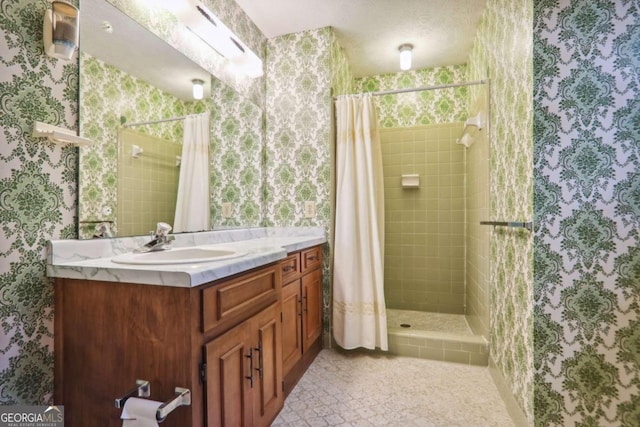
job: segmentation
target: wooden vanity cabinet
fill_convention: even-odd
[[[278,302],[215,339],[205,345],[208,422],[207,426],[269,426],[282,407],[284,398],[282,386],[280,311]]]
[[[318,246],[291,254],[279,263],[283,280],[282,297],[282,350],[285,396],[290,392],[320,351],[322,347],[323,314],[322,293],[322,246]]]
[[[166,401],[174,397],[174,387],[185,387],[191,390],[192,405],[177,408],[162,422],[163,427],[242,426],[269,426],[283,405],[281,322],[281,271],[277,263],[194,288],[188,288],[70,279],[56,279],[54,403],[65,406],[65,426],[70,427],[121,427],[120,409],[115,408],[114,400],[133,388],[138,378],[150,381],[152,400]]]

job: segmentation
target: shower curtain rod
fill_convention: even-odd
[[[183,120],[187,117],[186,116],[182,116],[180,117],[176,117],[172,118],[162,119],[152,121],[148,121],[131,123],[124,123],[122,126],[126,128],[129,127],[143,125],[153,124],[167,122],[182,120]]]
[[[440,89],[452,88],[466,86],[478,85],[487,83],[487,80],[479,80],[475,81],[472,81],[460,83],[456,83],[439,85],[422,87],[391,90],[386,91],[370,92],[365,92],[360,94],[369,93],[375,96],[404,93],[412,92],[416,92]],[[338,97],[334,96],[334,101]]]

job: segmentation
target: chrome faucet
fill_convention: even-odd
[[[94,233],[93,238],[109,238],[113,237],[113,236],[111,232],[110,225],[111,221],[104,221],[96,224]]]
[[[169,224],[162,222],[158,222],[156,230],[152,237],[151,241],[141,247],[134,250],[134,252],[141,253],[147,252],[160,251],[170,249],[168,246],[170,245],[171,241],[175,240],[174,236],[167,235],[172,228]]]

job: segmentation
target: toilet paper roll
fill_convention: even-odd
[[[141,398],[131,397],[126,400],[121,416],[123,423],[123,427],[159,427],[156,418],[156,414],[158,407],[163,403],[155,401]]]

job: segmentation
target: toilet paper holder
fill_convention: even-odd
[[[159,422],[163,422],[170,413],[179,406],[191,406],[191,394],[189,389],[180,387],[174,387],[175,394],[173,398],[165,402],[158,407],[156,414],[156,420]],[[150,397],[150,383],[145,380],[136,380],[136,386],[120,397],[115,399],[115,408],[124,408],[124,405],[127,399],[134,396],[141,397]]]
[[[191,406],[191,397],[190,390],[186,388],[175,387],[175,394],[174,398],[170,400],[163,403],[157,410],[156,414],[156,418],[158,422],[163,422],[170,413],[175,409],[180,406]]]
[[[125,403],[127,399],[134,396],[141,397],[150,397],[150,385],[149,381],[137,379],[136,382],[136,387],[130,390],[122,396],[115,399],[115,407],[121,409],[123,408]]]

